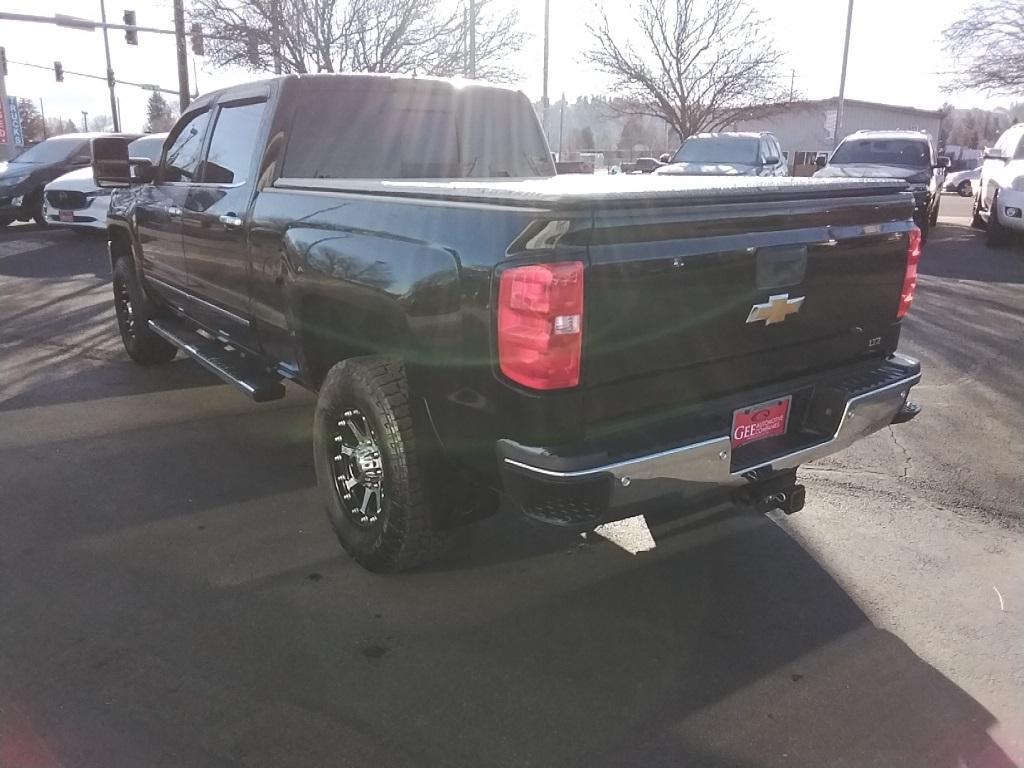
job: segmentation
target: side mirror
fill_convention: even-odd
[[[949,168],[951,162],[949,156],[939,156],[936,162],[935,167],[945,169]]]
[[[156,172],[156,168],[153,162],[149,158],[143,157],[130,157],[129,161],[131,177],[132,182],[138,184],[149,183],[155,180]]]
[[[763,165],[769,166],[772,165],[777,165],[779,162],[779,157],[776,155],[770,155],[764,160]]]
[[[989,159],[1005,161],[1008,159],[1005,150],[998,148],[987,148],[984,153],[983,157],[987,160]]]
[[[825,167],[827,163],[827,158],[823,155],[818,155],[815,159],[814,165],[815,163],[816,168],[821,169]]]
[[[659,161],[666,164],[671,162],[671,154],[666,152],[659,156]]]
[[[132,182],[128,149],[129,139],[121,137],[101,137],[92,139],[92,162],[94,183],[101,188],[128,187]]]

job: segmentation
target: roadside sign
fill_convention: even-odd
[[[25,144],[23,129],[17,98],[13,96],[8,96],[7,99],[9,108],[8,113],[10,117],[10,130],[11,142],[16,146],[24,146]]]

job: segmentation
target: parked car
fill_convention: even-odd
[[[163,365],[181,350],[259,402],[284,397],[284,379],[317,392],[312,448],[320,494],[340,543],[363,567],[380,572],[410,568],[437,555],[455,529],[494,511],[499,492],[537,521],[582,530],[644,511],[649,501],[671,496],[680,514],[732,500],[757,510],[799,511],[804,501],[796,467],[919,413],[908,395],[921,376],[919,363],[896,353],[903,318],[913,301],[920,247],[904,182],[791,179],[557,176],[536,113],[523,93],[481,85],[397,76],[291,75],[221,90],[194,100],[169,134],[160,166],[131,175],[126,141],[94,141],[96,181],[117,187],[107,216],[116,318],[127,354],[140,365]]]
[[[79,229],[106,230],[106,215],[112,189],[95,186],[92,165],[66,173],[46,185],[44,192],[44,216],[48,224]],[[147,135],[137,138],[128,145],[129,155],[134,158],[144,158],[154,165],[158,163],[166,133]]]
[[[949,161],[949,157],[936,157],[931,139],[927,133],[919,131],[877,131],[863,130],[847,135],[827,160],[821,159],[822,167],[814,173],[814,178],[901,178],[910,184],[915,204],[914,219],[926,241],[931,226],[935,225],[938,218],[942,184]]]
[[[687,138],[673,156],[670,163],[654,170],[659,175],[769,176],[790,176],[788,166],[777,138],[771,133],[735,133],[700,133]]]
[[[981,170],[980,165],[978,168],[970,169],[947,174],[944,181],[943,190],[950,192],[955,192],[961,196],[965,197],[969,197],[975,194],[974,183],[980,178]]]
[[[651,173],[665,164],[656,158],[650,157],[642,157],[632,161],[625,161],[620,164],[620,169],[623,174],[644,174]]]
[[[1007,129],[992,148],[986,149],[973,210],[973,226],[987,228],[987,243],[997,247],[1007,242],[1014,233],[1024,232],[1024,157],[1024,124],[1017,124]]]
[[[95,137],[111,134],[75,133],[50,138],[28,149],[9,162],[0,163],[0,229],[16,220],[27,221],[33,218],[39,226],[46,226],[47,222],[44,212],[44,188],[47,183],[75,168],[88,167],[91,161],[90,140]],[[135,138],[136,134],[119,134],[125,138]]]

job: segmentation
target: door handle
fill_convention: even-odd
[[[241,228],[243,222],[241,218],[232,214],[224,214],[219,216],[219,220],[226,228],[233,229]]]
[[[172,218],[176,218],[181,217],[182,213],[182,209],[178,207],[174,206],[167,207],[167,212],[168,216]]]

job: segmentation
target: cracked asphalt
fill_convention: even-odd
[[[1005,768],[1024,765],[1024,456],[1019,435],[1024,434],[1024,251],[987,249],[967,224],[968,202],[948,195],[922,262],[919,297],[906,324],[902,351],[923,360],[924,380],[912,393],[923,415],[800,471],[809,503],[797,516],[757,516],[724,507],[698,516],[639,520],[587,540],[526,524],[507,512],[476,526],[453,558],[421,573],[384,578],[366,574],[341,555],[315,497],[309,444],[312,398],[295,390],[282,402],[256,407],[188,361],[143,371],[126,360],[115,331],[103,245],[97,238],[17,226],[0,235],[0,764],[7,768],[146,766],[723,766],[901,766]]]

